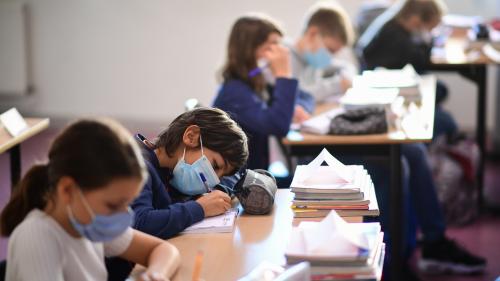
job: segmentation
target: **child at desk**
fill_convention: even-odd
[[[2,235],[10,235],[8,250],[6,280],[44,280],[48,281],[77,280],[106,280],[107,274],[104,262],[104,256],[117,256],[147,266],[143,280],[165,280],[172,276],[179,264],[179,252],[172,245],[157,238],[132,229],[133,213],[127,206],[138,194],[146,177],[146,168],[137,146],[126,130],[118,124],[111,121],[82,120],[70,125],[56,138],[49,151],[48,163],[33,166],[23,178],[9,202],[2,212],[0,220]]]
[[[402,144],[403,167],[405,171],[402,184],[409,189],[412,210],[415,214],[423,235],[423,255],[419,264],[422,271],[431,271],[436,269],[444,271],[454,270],[460,273],[459,269],[472,272],[484,270],[485,264],[484,259],[474,256],[446,237],[445,232],[446,228],[427,157],[425,147],[421,144]],[[332,45],[329,49],[333,49],[334,44],[329,43],[337,41],[340,46],[347,41],[344,34],[348,34],[351,28],[347,19],[342,19],[345,14],[340,6],[335,5],[331,6],[322,5],[314,7],[306,19],[303,37],[298,42],[307,39],[311,30],[319,29],[319,34],[333,34],[328,41],[323,35],[322,41],[325,46]],[[377,188],[377,196],[380,200],[382,211],[381,219],[384,226],[389,224],[388,218],[389,212],[386,212],[388,203],[388,171],[369,160],[365,165],[372,176]],[[316,77],[316,86],[321,89],[323,84],[328,83],[328,78]],[[296,74],[300,77],[305,72],[305,68],[299,68]],[[326,68],[331,59],[325,56],[323,64]],[[326,27],[328,31],[320,31]],[[337,94],[332,90],[331,95]],[[336,25],[327,23],[337,23]]]
[[[193,224],[203,220],[203,218],[222,214],[231,207],[231,200],[229,195],[215,188],[219,183],[221,177],[233,174],[245,165],[248,156],[247,137],[239,126],[222,110],[211,108],[196,108],[178,116],[152,143],[138,133],[136,137],[145,160],[149,176],[142,191],[131,205],[136,215],[134,228],[149,234],[165,239],[171,238]],[[109,280],[123,280],[133,268],[133,264],[123,260],[114,258],[106,260],[110,276]]]
[[[298,123],[308,118],[314,107],[314,99],[309,95],[299,90],[297,79],[291,78],[290,60],[288,50],[280,44],[282,33],[270,19],[259,15],[250,15],[239,18],[233,26],[229,38],[226,62],[223,71],[223,82],[212,105],[231,114],[249,137],[249,152],[248,167],[252,169],[267,169],[269,165],[269,149],[268,140],[270,136],[282,137],[287,134],[293,119]]]
[[[324,3],[319,3],[311,7],[307,15],[302,34],[296,39],[294,43],[288,45],[291,55],[292,75],[299,80],[300,88],[314,96],[317,102],[322,102],[334,96],[342,95],[351,85],[352,79],[357,71],[353,63],[339,58],[334,58],[334,55],[339,53],[344,47],[351,44],[354,39],[354,32],[351,26],[349,18],[344,10],[337,4],[326,2]]]
[[[358,53],[366,70],[378,67],[384,67],[390,69],[399,69],[410,63],[420,74],[429,70],[431,62],[432,37],[430,31],[439,24],[446,7],[440,0],[401,0],[391,6],[382,14],[374,20],[360,38],[357,44]],[[445,83],[438,81],[436,91],[436,107],[434,127],[434,138],[444,134],[450,136],[457,133],[458,127],[453,117],[440,106],[449,93]]]

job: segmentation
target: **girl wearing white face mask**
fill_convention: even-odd
[[[147,269],[141,278],[145,280],[168,280],[179,265],[179,253],[175,247],[159,239],[132,229],[133,213],[127,206],[139,192],[146,176],[144,163],[137,146],[123,127],[111,121],[84,120],[76,122],[64,130],[55,140],[49,152],[47,164],[32,167],[17,187],[11,199],[2,212],[0,220],[2,235],[10,235],[8,251],[6,280],[45,280],[49,281],[76,280],[106,280],[108,275],[104,262],[104,256],[119,256],[130,261],[144,265]]]
[[[292,120],[301,121],[307,119],[314,106],[314,102],[311,98],[307,100],[303,99],[306,95],[301,93],[296,79],[291,78],[291,71],[289,53],[287,49],[280,44],[282,33],[274,23],[269,19],[259,15],[250,15],[239,18],[233,26],[229,38],[226,63],[223,70],[223,83],[214,101],[213,105],[231,114],[249,137],[249,153],[248,167],[252,169],[267,169],[269,165],[269,156],[268,138],[272,136],[283,137],[288,133]]]

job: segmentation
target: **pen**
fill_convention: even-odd
[[[207,192],[211,192],[212,191],[211,188],[210,189],[206,182],[207,180],[203,173],[199,173],[201,179],[203,183],[206,188]]]
[[[201,269],[203,261],[203,252],[199,250],[195,258],[195,262],[193,271],[192,280],[193,281],[199,281],[200,279]]]
[[[257,63],[258,65],[257,67],[249,71],[248,75],[251,79],[252,78],[262,73],[263,69],[267,68],[269,66],[269,62],[266,60],[262,60]]]

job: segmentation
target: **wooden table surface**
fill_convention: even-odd
[[[6,130],[3,126],[0,126],[0,153],[6,152],[7,150],[31,137],[48,128],[50,122],[48,118],[24,118],[28,125],[28,129],[27,129],[17,137],[12,137]]]
[[[198,251],[203,251],[204,257],[201,273],[201,278],[206,281],[234,281],[247,274],[261,262],[266,261],[279,265],[286,264],[284,253],[293,225],[297,225],[301,221],[293,219],[293,213],[290,207],[293,194],[287,189],[279,189],[276,194],[274,208],[271,214],[259,216],[248,215],[240,212],[233,233],[197,234],[184,234],[168,240],[179,249],[181,256],[181,265],[173,280],[180,281],[191,280],[195,258]],[[361,222],[362,217],[344,218],[350,222]]]

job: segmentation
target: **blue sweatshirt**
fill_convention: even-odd
[[[248,168],[253,169],[267,169],[269,165],[269,157],[268,136],[273,135],[280,137],[284,137],[288,132],[291,124],[296,103],[302,105],[307,111],[312,112],[314,105],[314,100],[310,95],[300,91],[298,87],[298,83],[296,79],[277,78],[273,88],[270,92],[270,98],[268,102],[264,101],[249,85],[240,80],[229,80],[224,83],[220,89],[214,101],[213,106],[221,109],[229,113],[238,124],[242,127],[249,139],[249,149]]]
[[[148,171],[149,176],[139,196],[133,202],[131,206],[135,213],[134,228],[143,232],[165,239],[171,238],[189,226],[204,219],[204,212],[200,204],[193,200],[189,200],[185,202],[177,202],[172,198],[171,193],[175,193],[175,189],[168,182],[172,176],[171,171],[160,167],[157,157],[153,150],[149,148],[141,142],[141,147]]]
[[[133,202],[131,206],[135,213],[134,228],[141,231],[163,239],[171,238],[189,226],[204,219],[204,212],[200,204],[193,200],[189,200],[184,202],[175,202],[178,200],[184,200],[188,198],[179,199],[183,197],[169,184],[169,180],[172,176],[171,171],[160,167],[155,152],[140,141],[139,143],[148,171],[148,178],[140,194]],[[133,269],[134,264],[122,259],[116,257],[106,259],[106,265],[108,272],[108,281],[121,280],[125,280]]]

